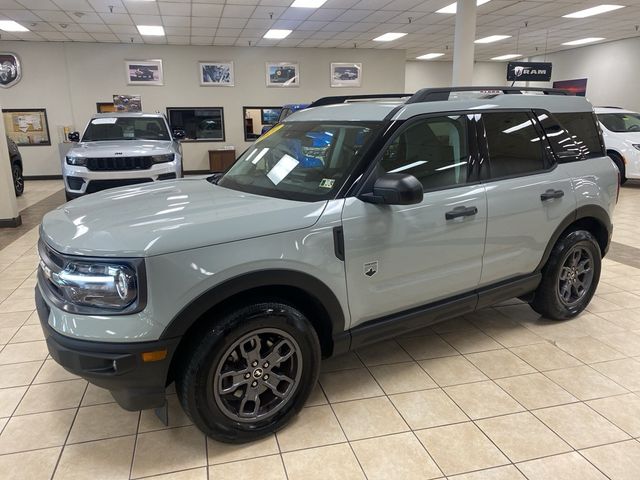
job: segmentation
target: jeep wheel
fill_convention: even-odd
[[[542,280],[535,294],[531,305],[534,310],[547,318],[555,320],[565,320],[576,316],[584,310],[592,298],[598,285],[601,269],[601,253],[598,243],[590,232],[582,230],[577,230],[569,233],[560,239],[555,246],[542,272]]]
[[[12,167],[12,172],[14,187],[15,194],[17,197],[21,196],[24,192],[24,181],[22,169],[19,164],[13,164]]]
[[[608,155],[613,161],[618,169],[620,174],[620,185],[624,185],[627,180],[626,173],[625,164],[622,158],[618,153],[609,151]]]
[[[229,313],[199,336],[176,379],[177,392],[184,410],[200,429],[214,439],[231,443],[248,442],[267,435],[284,426],[303,406],[318,378],[320,362],[320,346],[316,332],[304,315],[292,306],[276,302],[264,302],[243,307]]]

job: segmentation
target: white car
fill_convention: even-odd
[[[596,107],[595,111],[602,129],[605,144],[608,156],[612,159],[620,171],[622,184],[628,179],[640,179],[640,113],[613,107]]]

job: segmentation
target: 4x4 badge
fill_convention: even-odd
[[[378,261],[374,261],[372,262],[368,262],[364,264],[363,269],[363,274],[366,276],[371,277],[377,273],[378,269]]]

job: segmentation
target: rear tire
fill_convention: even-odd
[[[176,389],[183,408],[199,429],[212,438],[226,443],[244,443],[266,436],[281,428],[302,409],[318,378],[320,365],[320,345],[315,329],[299,310],[285,303],[265,301],[238,308],[227,313],[218,321],[209,326],[197,336],[187,350],[190,354],[177,370]]]
[[[617,153],[612,151],[608,151],[608,156],[613,160],[617,167],[620,173],[620,185],[624,185],[627,181],[625,164],[623,158]]]
[[[598,243],[590,232],[583,230],[576,230],[568,233],[559,239],[542,271],[542,280],[535,293],[533,300],[530,304],[533,309],[546,318],[554,320],[564,320],[575,317],[585,309],[591,300],[595,292],[599,281],[601,269],[601,253]]]

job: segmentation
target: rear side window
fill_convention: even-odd
[[[596,119],[594,114],[590,112],[575,112],[571,113],[558,113],[554,114],[561,124],[569,133],[583,153],[584,157],[589,158],[604,156],[600,135],[598,128]]]
[[[482,116],[486,132],[489,151],[491,176],[494,178],[532,174],[546,169],[545,159],[542,143],[533,119],[526,112],[497,112],[495,113],[487,113]]]
[[[548,139],[552,150],[558,160],[562,162],[580,160],[584,158],[584,153],[582,145],[578,144],[575,139],[563,126],[554,115],[547,112],[536,112],[536,116]]]

